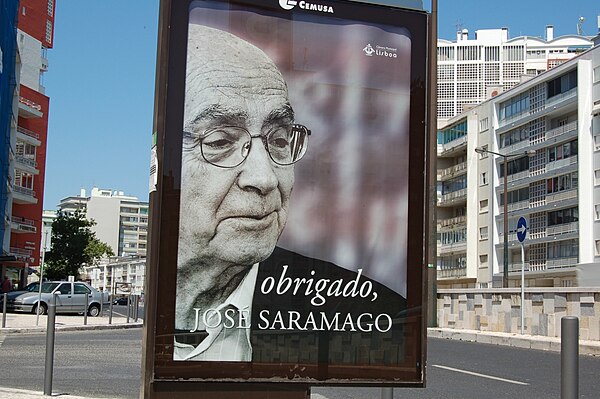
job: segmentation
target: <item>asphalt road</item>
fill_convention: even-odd
[[[424,389],[394,389],[394,398],[462,399],[499,398],[517,398],[540,399],[560,397],[560,353],[520,349],[509,347],[435,339],[429,339],[428,386]],[[53,392],[100,398],[138,398],[139,392],[141,349],[141,329],[124,330],[57,332],[53,386]],[[0,336],[0,386],[43,391],[45,334],[12,334]],[[598,398],[600,390],[600,358],[583,356],[580,359],[580,398]],[[375,388],[313,387],[312,392],[314,397],[320,399],[380,399],[382,390]]]

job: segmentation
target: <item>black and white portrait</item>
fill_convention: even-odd
[[[190,11],[188,35],[182,139],[180,207],[173,360],[182,361],[254,362],[263,364],[338,365],[366,365],[397,366],[404,363],[407,285],[408,155],[409,138],[410,36],[402,28],[390,29],[369,24],[327,24],[312,20],[300,21],[278,20],[242,10],[223,12],[221,8],[204,5]]]

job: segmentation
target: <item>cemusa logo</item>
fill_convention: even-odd
[[[367,56],[373,56],[373,53],[375,53],[375,51],[371,45],[372,44],[367,44],[367,45],[363,50]]]
[[[334,13],[333,7],[325,5],[309,3],[305,1],[287,0],[279,0],[279,3],[282,8],[286,10],[291,10],[297,5],[302,9],[306,10],[322,12],[327,13]]]

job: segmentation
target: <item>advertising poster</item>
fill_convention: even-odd
[[[278,380],[335,384],[369,382],[398,384],[422,381],[422,271],[423,253],[425,69],[426,13],[347,2],[197,0],[189,3],[185,28],[182,86],[179,130],[164,133],[175,153],[179,145],[180,169],[174,171],[179,218],[169,218],[169,235],[176,231],[177,239],[169,262],[160,261],[160,268],[170,267],[159,295],[172,297],[159,311],[165,313],[166,333],[157,350],[159,377],[181,377],[212,381],[227,379],[258,381]]]

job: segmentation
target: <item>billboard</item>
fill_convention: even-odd
[[[157,190],[151,197],[150,283],[145,292],[156,292],[147,311],[146,358],[150,380],[246,381],[263,383],[421,385],[424,377],[423,265],[425,181],[425,105],[427,13],[345,1],[237,0],[198,0],[162,6],[155,124],[157,128]]]

